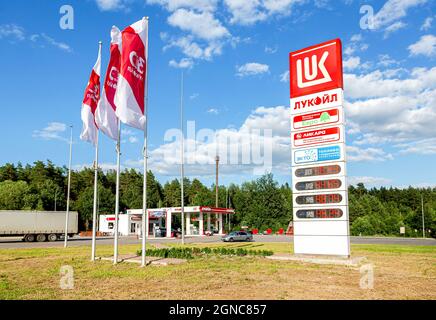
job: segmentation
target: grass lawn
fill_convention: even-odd
[[[0,299],[436,299],[436,247],[426,246],[374,245],[352,245],[352,256],[365,256],[374,267],[374,289],[361,289],[359,285],[361,276],[359,268],[341,266],[319,265],[287,261],[274,261],[259,257],[223,257],[215,256],[195,258],[182,265],[140,267],[133,263],[121,263],[114,267],[110,261],[89,262],[90,247],[51,248],[37,249],[0,249]],[[277,253],[290,252],[292,245],[285,243],[256,243],[200,244],[196,246],[225,246],[250,248],[258,250],[271,250]],[[64,290],[60,288],[60,268],[65,265],[72,266],[74,271],[74,290]],[[111,256],[112,246],[99,245],[97,249],[97,256]],[[139,245],[121,245],[119,254],[136,252]]]

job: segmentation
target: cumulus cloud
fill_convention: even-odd
[[[236,129],[221,129],[213,131],[200,128],[191,128],[189,122],[187,131],[195,132],[194,136],[185,136],[185,158],[186,172],[200,176],[212,176],[214,172],[215,155],[220,155],[220,169],[223,174],[261,174],[274,170],[289,174],[290,167],[290,125],[287,105],[276,107],[259,107],[253,110],[241,126]],[[151,170],[163,175],[177,175],[179,171],[180,157],[180,145],[181,135],[179,130],[173,129],[166,132],[166,142],[150,152],[150,158],[149,162]],[[142,164],[142,159],[134,160],[125,161],[127,166],[140,168]]]
[[[183,58],[178,62],[173,59],[169,61],[169,66],[176,68],[183,69],[189,69],[193,67],[193,60],[189,58]]]
[[[360,65],[360,57],[349,57],[349,58],[343,61],[343,68],[346,70],[352,70],[357,69]]]
[[[263,74],[269,72],[269,67],[268,65],[254,62],[250,62],[238,67],[237,66],[237,71],[236,75],[240,77],[251,76]]]
[[[103,11],[113,11],[126,8],[126,3],[130,0],[96,0],[97,5],[100,10]]]
[[[257,22],[266,20],[268,18],[274,15],[286,16],[290,14],[293,6],[302,0],[262,0],[264,1],[256,0],[224,0],[224,4],[231,15],[230,23],[234,24],[251,25]]]
[[[408,47],[409,51],[412,56],[422,55],[430,57],[436,56],[436,36],[432,35],[423,35],[417,42],[413,44]]]
[[[353,129],[349,134],[355,135],[353,145],[358,148],[366,145],[377,146],[386,146],[400,153],[418,153],[427,154],[432,153],[435,147],[436,126],[433,125],[436,121],[436,67],[431,69],[423,68],[417,68],[410,70],[400,69],[408,75],[404,79],[392,78],[388,76],[389,70],[383,71],[378,70],[365,75],[358,76],[349,74],[345,76],[346,88],[345,95],[349,99],[345,104],[347,120],[347,127]],[[358,158],[368,156],[361,153]]]
[[[411,9],[426,3],[428,0],[388,0],[374,17],[373,19],[374,29],[389,28],[392,30],[402,26],[397,22],[401,22],[399,20],[407,15],[407,12]]]
[[[433,19],[434,21],[433,17],[427,17],[424,21],[424,22],[421,27],[420,30],[422,31],[426,31],[430,29],[432,25]]]
[[[66,131],[67,126],[65,123],[55,122],[50,122],[46,127],[40,130],[34,130],[32,134],[33,139],[34,138],[46,140],[58,140],[68,142],[68,139],[61,135],[63,133]]]
[[[170,15],[168,19],[168,22],[171,26],[180,28],[181,30],[190,32],[192,35],[196,36],[201,39],[210,40],[219,39],[230,35],[229,31],[223,26],[219,20],[215,19],[211,13],[207,11],[199,13],[192,10],[178,9]]]

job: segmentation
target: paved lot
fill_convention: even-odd
[[[351,244],[392,244],[418,246],[436,246],[436,239],[408,238],[394,238],[372,237],[351,237]],[[9,248],[32,248],[55,247],[62,247],[64,241],[36,243],[38,242],[28,243],[24,242],[18,237],[6,237],[4,238],[0,238],[0,249]],[[254,240],[258,242],[287,242],[291,243],[293,241],[293,237],[287,236],[279,236],[273,235],[271,236],[261,235],[254,236]],[[185,240],[186,243],[214,243],[222,241],[220,236],[214,236],[212,237],[187,237]],[[80,237],[76,236],[68,241],[68,246],[76,246],[91,245],[91,237]],[[141,244],[141,240],[134,237],[120,237],[119,244]],[[155,239],[148,239],[148,243],[176,243],[182,241],[179,239],[175,239],[157,238]],[[108,245],[113,244],[113,237],[102,237],[97,239],[97,245],[102,244]]]

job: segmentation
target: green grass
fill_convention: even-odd
[[[131,299],[135,298],[150,299],[279,299],[302,298],[329,298],[328,293],[333,289],[335,298],[367,298],[369,293],[358,290],[358,271],[339,266],[325,266],[292,262],[273,261],[260,257],[219,256],[209,255],[196,257],[181,265],[172,265],[164,267],[152,266],[141,268],[136,263],[121,263],[115,266],[109,261],[90,262],[90,247],[19,249],[0,249],[0,299]],[[376,275],[380,291],[374,291],[369,297],[378,299],[393,298],[436,299],[436,246],[370,245],[352,245],[352,256],[366,256],[376,267]],[[292,245],[288,243],[253,243],[216,243],[188,244],[184,247],[212,248],[223,247],[235,249],[241,248],[249,250],[270,250],[276,253],[292,253]],[[62,265],[69,265],[74,268],[75,290],[60,290],[59,285],[60,276],[59,271]],[[113,256],[113,250],[111,245],[98,245],[97,256]],[[136,245],[120,245],[119,254],[133,254],[140,248]],[[181,247],[181,244],[171,243],[168,247]],[[155,246],[148,245],[149,250]]]

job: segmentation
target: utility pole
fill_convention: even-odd
[[[215,206],[218,207],[219,207],[218,202],[219,198],[218,200],[218,180],[219,168],[218,170],[219,165],[219,161],[220,159],[218,155],[217,155],[215,159],[216,163],[216,201]]]
[[[181,191],[181,214],[182,230],[181,241],[183,246],[185,243],[185,223],[184,200],[184,140],[183,107],[183,97],[184,83],[183,70],[181,73],[181,77],[180,108],[180,115],[181,137],[181,164],[180,169],[181,179],[180,183]]]
[[[423,200],[423,196],[421,193],[421,198],[422,220],[422,230],[423,238],[425,238],[425,225],[424,210]]]

